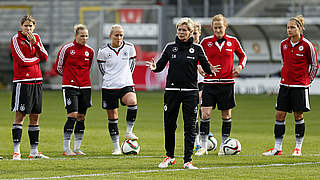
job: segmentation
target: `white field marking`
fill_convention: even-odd
[[[107,176],[112,175],[131,174],[149,173],[162,172],[184,171],[188,171],[189,169],[159,169],[155,170],[144,170],[140,171],[116,172],[108,173],[90,174],[75,175],[59,176],[47,177],[39,178],[32,178],[14,179],[17,180],[33,180],[52,179],[60,179],[69,178],[88,177]],[[197,170],[203,170],[222,169],[251,168],[271,167],[290,166],[309,165],[311,165],[320,164],[320,162],[303,162],[301,163],[281,164],[267,164],[261,165],[243,166],[239,166],[219,167],[210,167],[200,168]]]
[[[72,160],[91,159],[122,159],[141,158],[164,158],[164,156],[147,156],[123,155],[117,156],[112,155],[108,156],[87,156],[89,157],[83,156],[74,156],[59,158],[42,159],[36,158],[28,158],[22,159],[19,161],[27,161],[50,160]],[[231,155],[219,156],[215,156],[215,154],[211,154],[214,155],[209,157],[219,157],[217,158],[226,157],[254,157],[258,156],[265,157],[274,157],[272,156],[253,155]],[[320,156],[320,154],[303,154],[303,156]],[[294,157],[290,154],[286,154],[288,155],[281,155],[281,157]],[[13,159],[4,158],[0,160],[11,160]],[[177,158],[183,158],[182,154],[181,156],[174,156]],[[195,157],[198,158],[202,158],[200,157]],[[208,156],[204,156],[202,157],[206,157]]]

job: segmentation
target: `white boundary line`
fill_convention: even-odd
[[[165,156],[141,156],[127,155],[113,156],[115,155],[105,156],[83,156],[79,155],[81,156],[73,156],[58,158],[60,157],[46,159],[47,160],[72,160],[91,159],[123,159],[140,158],[162,158]],[[21,159],[21,161],[31,161],[44,160],[44,159],[34,158],[24,158],[26,159]],[[241,157],[255,157],[257,156],[266,157],[268,156],[256,155],[236,155],[234,156]],[[303,156],[320,156],[320,154],[303,154]],[[213,154],[214,155],[209,157],[219,157],[217,158],[224,157],[231,157],[231,155],[223,156],[216,156]],[[292,157],[291,153],[287,155],[282,155],[279,157]],[[1,160],[11,160],[13,159],[2,158],[4,159],[0,159]],[[176,156],[174,157],[179,157],[183,158],[183,156],[181,154],[180,156]],[[195,156],[194,156],[192,157],[197,157]]]
[[[164,172],[184,171],[189,169],[158,169],[156,170],[148,170],[136,171],[132,171],[124,172],[126,171],[120,172],[104,173],[94,174],[72,175],[62,176],[58,176],[39,178],[32,178],[14,179],[17,180],[33,180],[52,179],[58,179],[71,178],[86,177],[90,177],[105,176],[112,175],[131,174],[149,173]],[[267,164],[261,165],[243,166],[239,166],[219,167],[212,167],[200,168],[197,170],[204,170],[221,169],[225,169],[244,168],[253,168],[270,167],[289,166],[309,165],[311,165],[320,164],[320,162],[303,162],[301,163],[279,164]]]

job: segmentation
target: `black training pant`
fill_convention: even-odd
[[[178,112],[179,114],[180,105],[182,102],[182,107],[184,126],[184,163],[192,161],[192,157],[194,145],[194,142],[196,134],[196,124],[198,108],[197,104],[198,104],[198,90],[190,91],[182,91],[176,90],[170,91],[166,90],[164,96],[164,117],[165,139],[165,143],[166,155],[170,157],[174,157],[175,141],[175,133],[177,126],[176,121],[177,123]]]

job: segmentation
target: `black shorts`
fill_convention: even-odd
[[[278,94],[276,106],[276,110],[287,112],[291,113],[292,111],[295,112],[306,112],[310,111],[309,96],[309,88],[307,87],[289,87],[281,85],[280,86],[279,92]]]
[[[13,83],[12,98],[12,106],[11,110],[14,112],[20,112],[26,114],[40,114],[42,111],[42,83],[31,84],[25,83]]]
[[[92,103],[91,98],[91,89],[89,88],[82,89],[67,87],[65,87],[61,90],[63,90],[63,95],[65,107],[67,109],[67,113],[77,112],[80,114],[86,114],[87,108],[91,107]]]
[[[120,100],[122,105],[125,106],[125,105],[121,100],[121,99],[125,94],[129,92],[134,92],[135,94],[135,90],[134,87],[128,86],[125,87],[121,89],[102,89],[102,108],[105,109],[110,110],[115,109],[119,107],[119,98]]]
[[[200,82],[202,83],[198,83],[198,87],[199,91],[203,91],[204,83]]]
[[[231,109],[236,106],[234,92],[234,85],[233,83],[231,84],[204,84],[204,87],[202,95],[202,102],[201,106],[204,107],[212,107],[214,110],[217,104],[219,110],[226,110]]]

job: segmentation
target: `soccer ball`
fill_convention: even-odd
[[[225,155],[234,155],[239,154],[241,150],[241,146],[240,142],[236,139],[232,138],[228,138],[224,143],[223,148],[222,146],[223,150],[223,153],[224,151]]]
[[[128,155],[137,155],[139,153],[140,149],[140,147],[137,141],[135,140],[126,140],[122,143],[121,148],[121,150],[123,154]]]
[[[217,140],[212,136],[208,136],[207,151],[214,151],[216,149],[218,144],[217,145]]]

